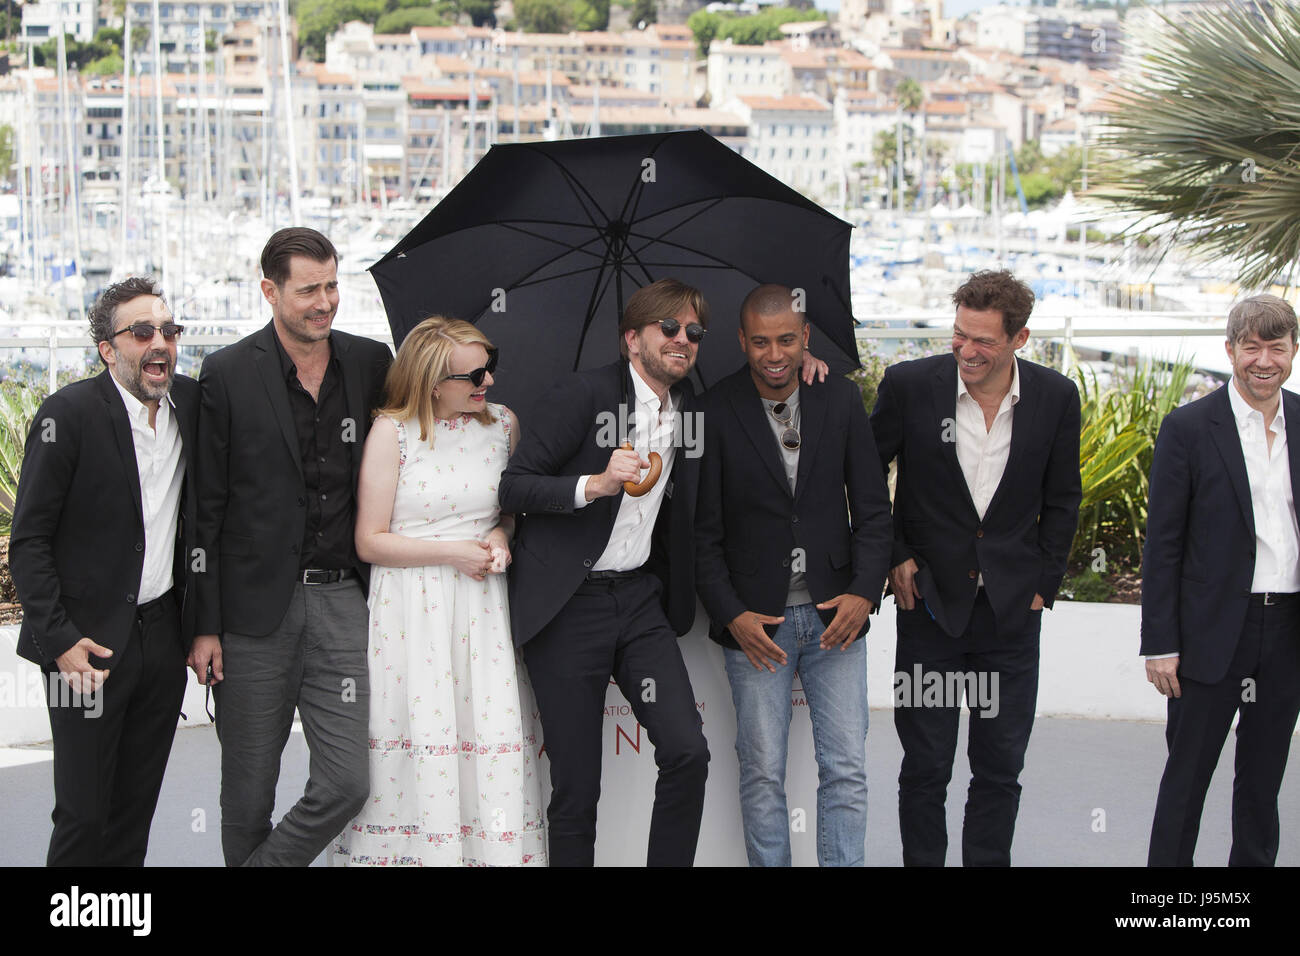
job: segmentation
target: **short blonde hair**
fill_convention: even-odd
[[[455,346],[479,344],[492,351],[493,345],[478,328],[466,321],[432,315],[407,333],[386,376],[384,405],[375,413],[401,421],[417,418],[420,426],[420,440],[428,440],[432,432],[435,387],[450,373],[450,359]],[[497,421],[488,407],[472,416],[482,424],[489,425]]]

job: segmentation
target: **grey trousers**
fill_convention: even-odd
[[[222,749],[221,815],[223,852],[227,866],[308,866],[361,809],[369,793],[368,758],[369,685],[367,663],[368,609],[357,579],[322,585],[295,584],[289,608],[275,632],[257,637],[226,632],[222,637],[224,680],[215,686],[216,728]],[[310,754],[309,778],[304,794],[273,829],[271,821],[282,756],[297,708]]]

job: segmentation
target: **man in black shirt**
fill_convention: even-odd
[[[290,227],[273,235],[262,252],[262,290],[274,317],[265,328],[206,358],[199,379],[201,400],[197,470],[196,637],[189,662],[202,682],[214,684],[217,730],[222,746],[222,842],[227,865],[308,865],[356,813],[368,794],[367,566],[359,561],[354,549],[355,489],[371,410],[379,405],[391,353],[383,344],[330,329],[338,307],[337,254],[328,239],[314,230]],[[275,827],[270,826],[281,755],[297,709],[312,756],[306,793]]]

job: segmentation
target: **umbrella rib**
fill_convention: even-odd
[[[600,204],[590,192],[572,172],[547,151],[530,144],[528,148],[554,165],[558,170],[579,202],[580,207],[589,220],[589,225],[595,228],[600,228],[596,218],[587,207],[587,201],[601,217],[606,217],[603,209]]]
[[[512,290],[540,284],[592,272],[603,270],[607,263],[601,261],[600,263],[547,277],[536,279],[526,278],[511,284],[508,289]]]
[[[646,240],[646,244],[643,249],[655,244],[658,244],[677,249],[711,260],[723,267],[732,268],[740,268],[711,254],[695,248],[659,237],[637,233],[633,235],[637,238]],[[691,267],[697,267],[693,263]]]
[[[496,223],[502,227],[535,238],[561,246],[567,252],[577,252],[587,254],[594,257],[599,254],[584,247],[594,242],[600,241],[605,238],[599,234],[586,239],[580,244],[573,244],[539,232],[535,232],[509,223]],[[575,228],[586,228],[580,225],[575,225]]]
[[[603,289],[599,275],[593,284],[592,295],[589,301],[583,326],[582,331],[579,337],[578,348],[574,356],[573,370],[577,370],[587,335],[595,315],[596,309],[608,289],[609,283],[614,277],[617,270],[611,269],[605,276]],[[607,263],[602,262],[601,269],[602,273]],[[619,318],[620,324],[622,316],[620,314]]]

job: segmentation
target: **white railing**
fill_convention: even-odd
[[[1079,326],[1079,314],[1037,314],[1031,326],[1033,339],[1062,342],[1067,374],[1076,341],[1100,338],[1163,338],[1220,337],[1224,335],[1224,315],[1210,312],[1138,312],[1114,316],[1114,321],[1127,324],[1102,327]],[[0,322],[0,354],[16,349],[36,348],[45,351],[51,389],[56,388],[57,354],[59,349],[82,350],[92,347],[85,322],[49,320],[43,322]],[[912,323],[928,322],[945,323],[943,318],[924,313],[865,314],[857,318],[867,326],[858,328],[855,333],[858,340],[920,340],[949,338],[952,330],[951,324],[920,326]],[[183,349],[220,347],[231,344],[265,325],[266,318],[251,322],[230,323],[226,332],[185,334],[181,340]],[[367,322],[363,327],[348,326],[346,330],[392,345],[392,336],[388,330]],[[1204,326],[1159,326],[1126,323],[1129,318],[1143,322],[1159,319],[1182,322],[1209,320]],[[908,323],[907,327],[874,327],[873,322],[895,325],[901,322]],[[26,333],[10,337],[5,334],[12,329]],[[44,330],[41,334],[30,334],[34,327]]]

